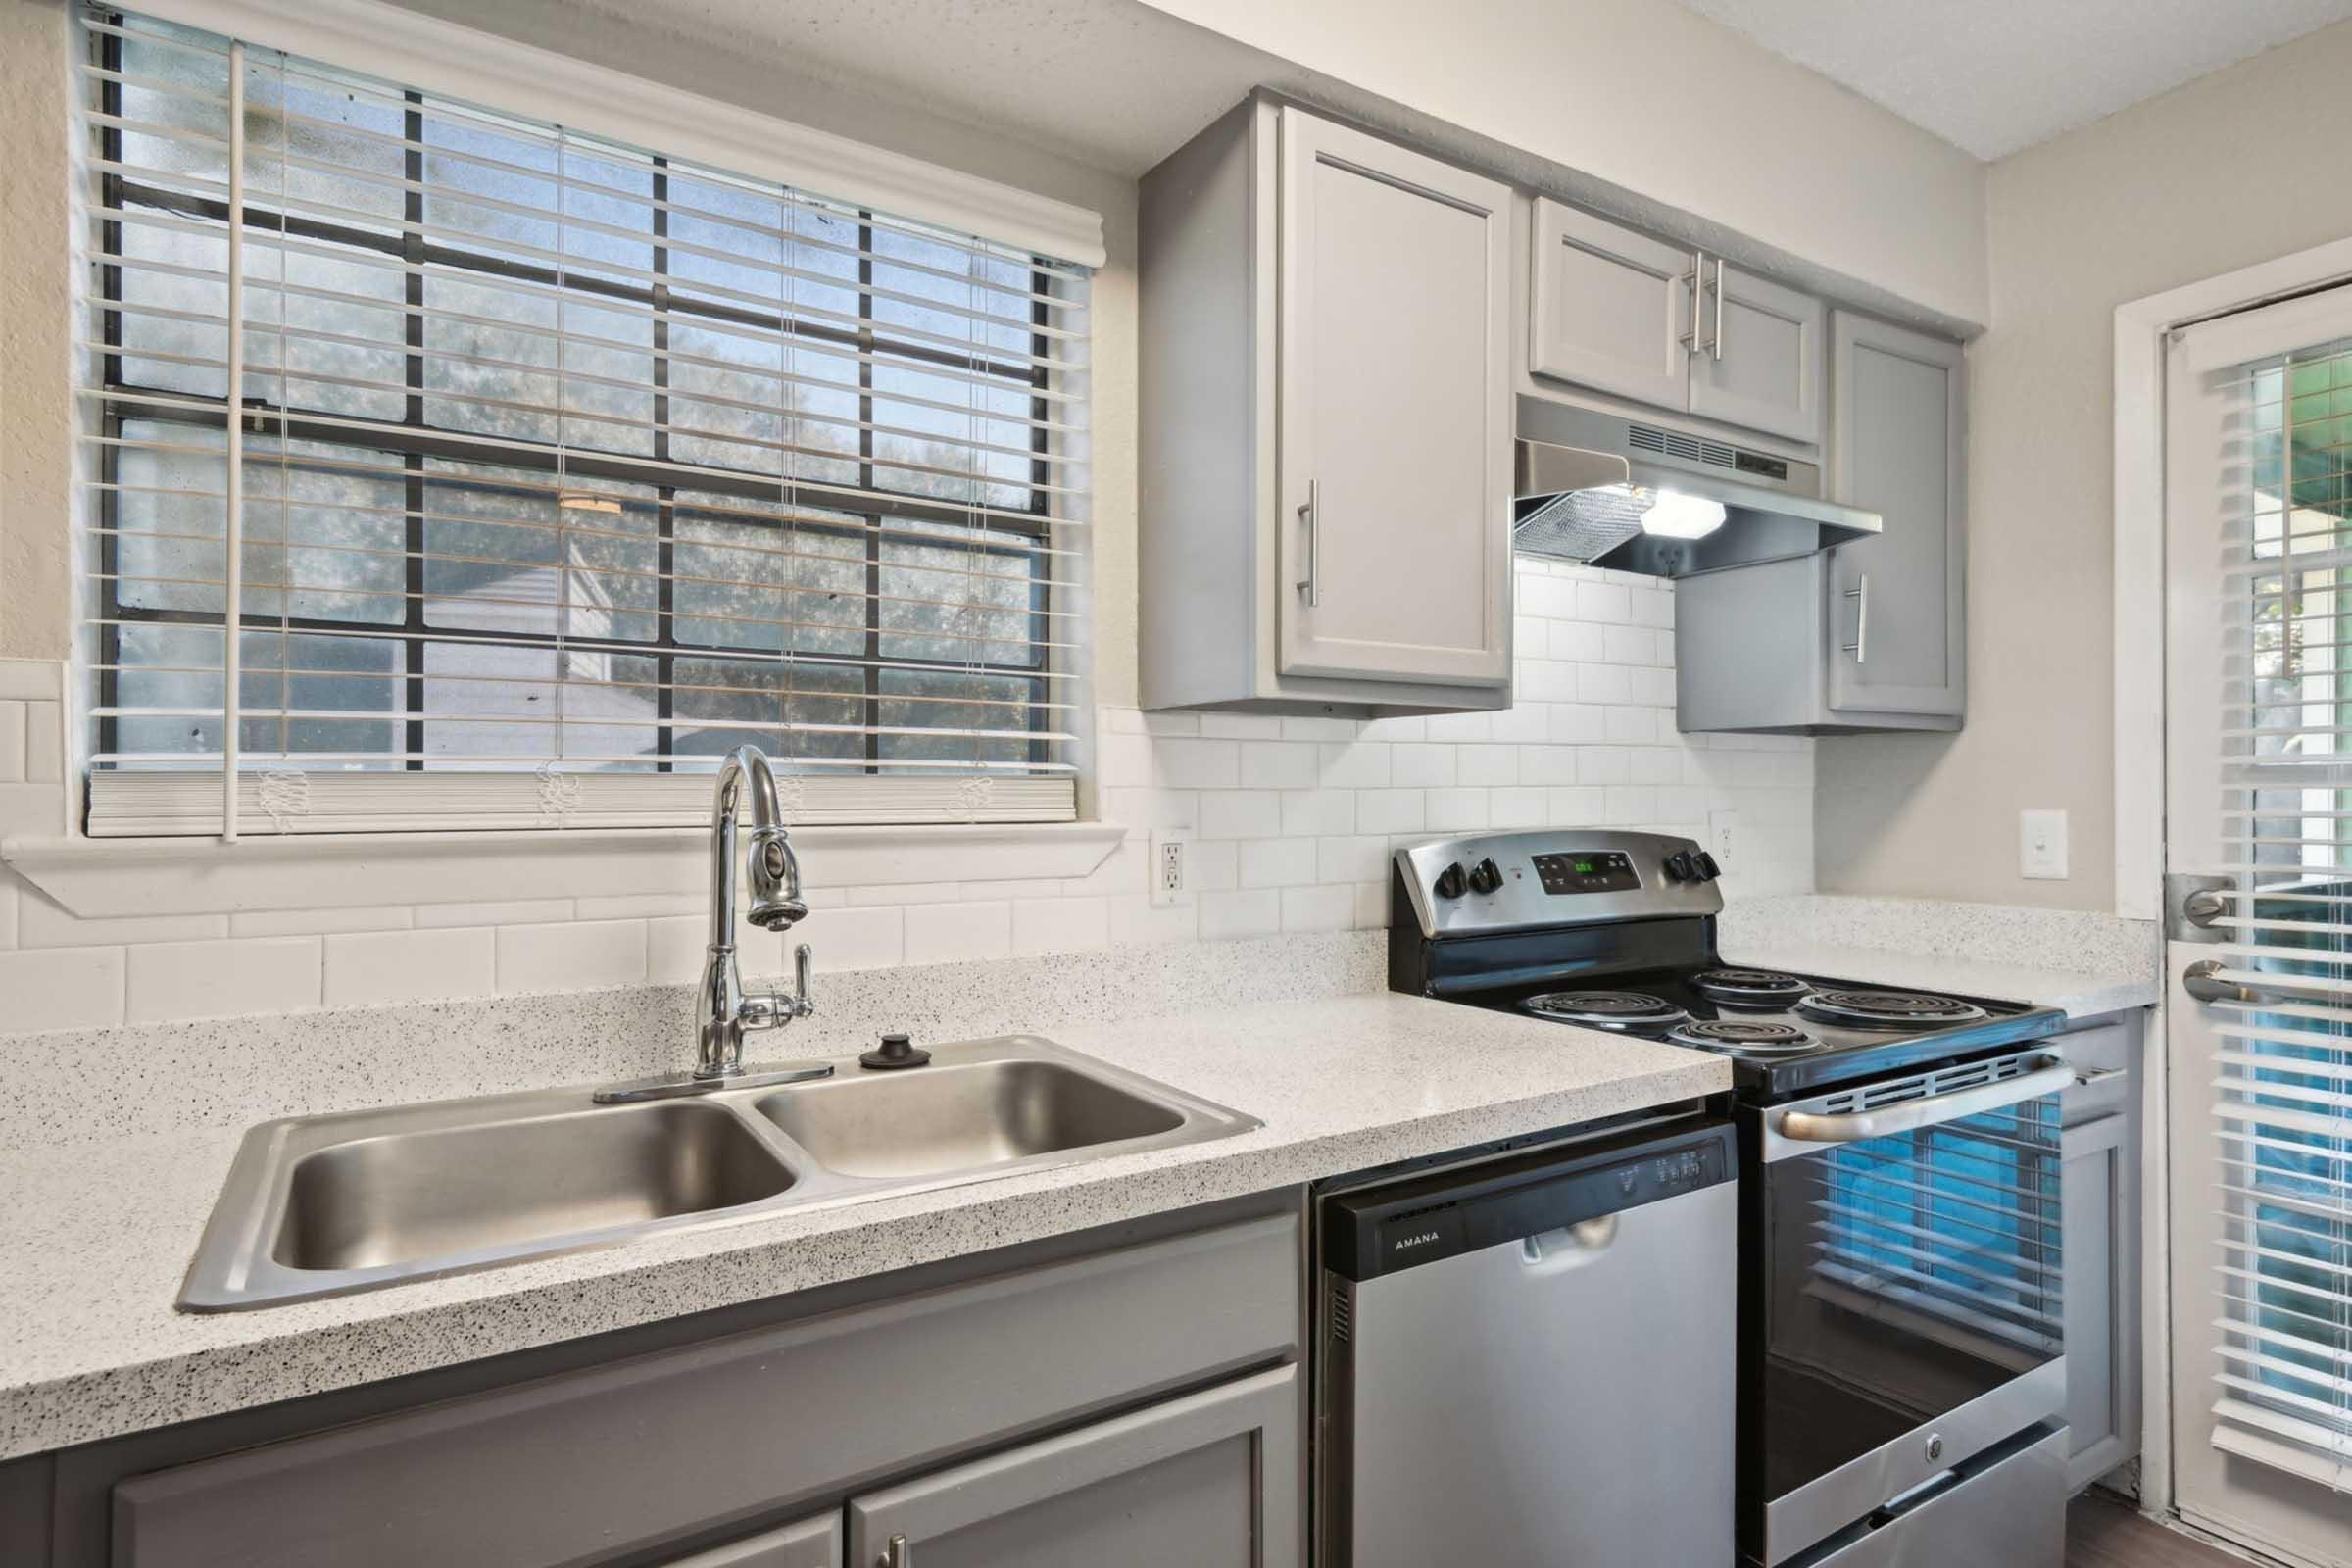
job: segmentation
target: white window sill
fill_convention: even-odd
[[[98,918],[408,905],[514,899],[696,893],[708,888],[710,836],[703,828],[337,835],[249,836],[232,845],[216,839],[13,838],[0,842],[0,861],[77,917]],[[807,886],[828,888],[1085,877],[1104,861],[1125,836],[1116,824],[1082,823],[812,827],[792,830]]]

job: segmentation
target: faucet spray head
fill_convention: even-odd
[[[807,915],[808,909],[801,895],[797,858],[782,827],[756,827],[749,838],[750,900],[747,917],[752,924],[765,930],[778,931],[789,928]]]

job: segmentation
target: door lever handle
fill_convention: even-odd
[[[1858,665],[1867,662],[1868,573],[1861,573],[1855,588],[1844,590],[1842,597],[1856,601],[1855,640],[1842,646],[1842,651],[1852,655]]]

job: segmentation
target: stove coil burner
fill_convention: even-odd
[[[1818,1043],[1813,1036],[1790,1024],[1755,1019],[1726,1019],[1686,1022],[1667,1032],[1668,1042],[1700,1048],[1736,1057],[1770,1058],[1801,1054],[1816,1049]]]
[[[1627,1031],[1655,1029],[1675,1025],[1689,1017],[1684,1009],[1659,998],[1642,993],[1598,991],[1545,993],[1527,999],[1521,1005],[1536,1016],[1591,1027]]]
[[[1727,968],[1706,971],[1692,977],[1691,985],[1710,1000],[1736,1006],[1780,1007],[1804,996],[1811,989],[1804,981],[1784,972],[1750,969]]]
[[[1987,1017],[1984,1009],[1971,1003],[1931,994],[1869,990],[1832,990],[1812,992],[1797,1004],[1797,1010],[1822,1021],[1864,1027],[1895,1028],[1958,1024]]]

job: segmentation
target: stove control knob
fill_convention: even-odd
[[[1664,868],[1670,881],[1685,882],[1696,879],[1698,875],[1697,864],[1691,853],[1687,851],[1677,851],[1665,858]]]
[[[1466,883],[1463,868],[1457,861],[1449,864],[1435,878],[1434,889],[1439,897],[1446,899],[1458,899],[1465,890]]]
[[[1720,865],[1710,853],[1703,851],[1697,852],[1695,858],[1698,871],[1704,880],[1713,881],[1721,876],[1722,870]]]
[[[1503,879],[1500,869],[1492,858],[1483,858],[1470,870],[1467,881],[1471,890],[1483,895],[1494,893],[1500,886]]]

